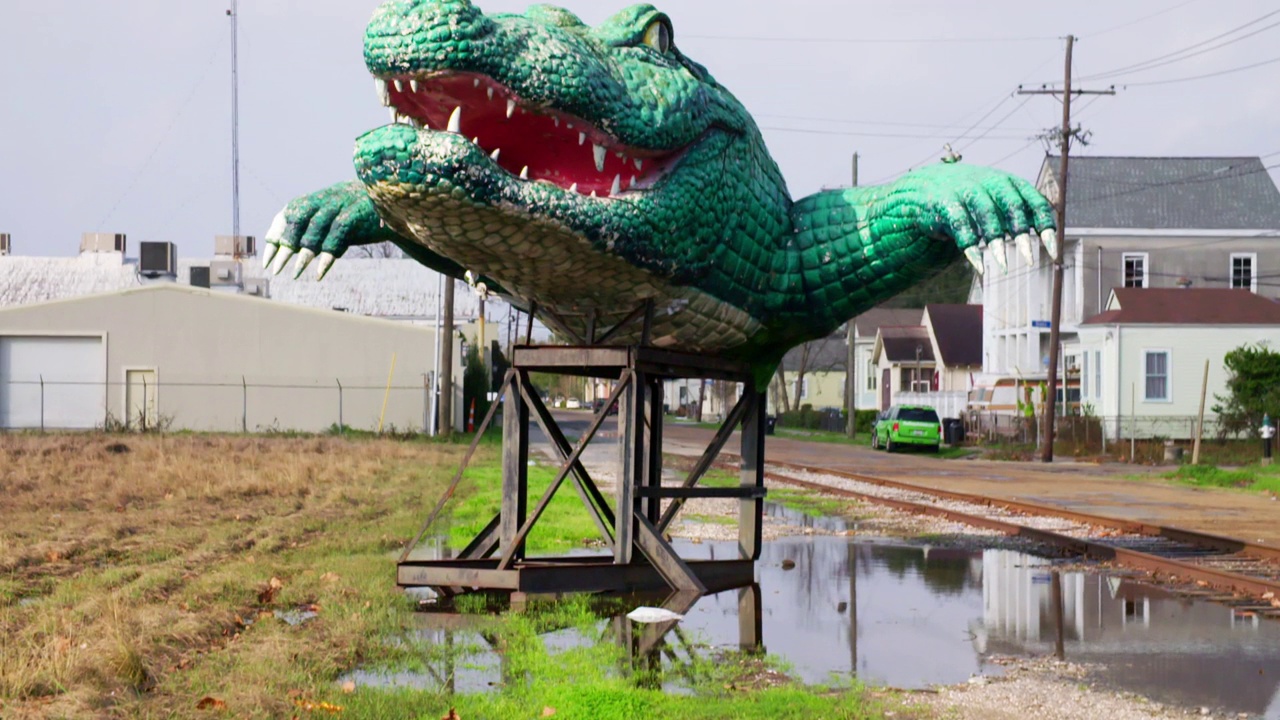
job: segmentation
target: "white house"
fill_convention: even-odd
[[[1280,268],[1280,193],[1258,157],[1072,157],[1064,251],[1064,273],[1061,334],[1063,343],[1069,346],[1082,322],[1102,312],[1111,291],[1117,288],[1242,288],[1270,296],[1278,294],[1268,281]],[[1028,243],[1029,259],[1011,243],[1006,249],[1007,271],[1001,271],[991,250],[984,252],[984,273],[976,279],[971,299],[984,305],[984,372],[993,376],[1032,376],[1046,372],[1052,301],[1052,261],[1039,243]],[[1045,158],[1036,186],[1051,199],[1057,197],[1057,156]],[[1082,361],[1068,350],[1062,368],[1077,367]]]
[[[1280,349],[1280,304],[1243,289],[1167,289],[1118,288],[1112,291],[1104,311],[1080,324],[1077,338],[1068,344],[1065,352],[1079,357],[1081,401],[1087,412],[1100,417],[1111,438],[1147,437],[1191,438],[1199,407],[1205,364],[1208,360],[1207,408],[1212,408],[1214,395],[1225,393],[1227,374],[1222,361],[1228,352],[1243,345],[1264,342]],[[1206,410],[1206,434],[1212,434],[1216,425],[1211,410]]]
[[[854,318],[855,372],[854,382],[857,388],[855,396],[855,409],[880,409],[880,371],[873,357],[879,329],[884,326],[918,326],[922,324],[923,311],[918,308],[890,308],[876,307]]]
[[[920,326],[885,326],[880,328],[872,352],[880,387],[877,409],[885,409],[894,404],[914,403],[934,406],[947,417],[958,417],[967,404],[967,393],[972,387],[975,373],[981,371],[983,307],[979,305],[949,304],[929,304],[924,310]]]

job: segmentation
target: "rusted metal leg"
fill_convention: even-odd
[[[520,380],[517,373],[504,399],[501,520],[500,525],[500,543],[505,557],[524,558],[523,538],[516,538],[526,519],[528,492],[528,409],[516,385]]]

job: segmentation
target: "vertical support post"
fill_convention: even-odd
[[[40,383],[40,427],[42,434],[45,430],[45,387],[42,373],[39,377]]]
[[[636,523],[633,518],[636,480],[638,473],[637,459],[644,456],[637,453],[639,439],[643,426],[643,395],[646,378],[637,372],[624,390],[619,402],[618,427],[619,470],[616,482],[615,531],[614,560],[616,564],[627,564],[631,562]]]
[[[528,467],[528,407],[524,402],[517,384],[523,382],[517,373],[505,391],[503,416],[502,498],[500,520],[500,548],[507,554],[526,519],[528,487],[527,479]],[[521,559],[525,556],[522,542],[510,555],[515,559]]]
[[[663,410],[664,396],[663,379],[653,377],[647,398],[649,431],[648,435],[646,471],[647,483],[650,488],[661,488],[663,469]],[[653,496],[645,500],[645,513],[650,522],[656,525],[660,521],[661,509],[661,498]]]
[[[247,382],[244,376],[242,374],[242,432],[247,433]]]
[[[1198,465],[1200,453],[1201,441],[1203,434],[1203,423],[1210,361],[1206,358],[1202,384],[1202,388],[1197,419],[1194,429],[1194,438],[1193,453],[1191,463],[1193,465]]]
[[[335,378],[338,390],[338,428],[339,434],[345,434],[345,426],[343,414],[343,387],[339,379]]]
[[[143,395],[140,416],[140,426],[142,431],[146,432],[148,428],[147,424],[148,392],[148,386],[145,374],[142,375],[143,391]]]
[[[762,629],[762,609],[761,588],[756,582],[739,589],[738,596],[739,647],[741,651],[751,653],[760,653],[764,651]]]
[[[742,423],[741,445],[740,486],[745,487],[763,488],[764,484],[764,439],[766,399],[765,393],[748,384],[744,391],[749,394],[746,399],[749,404]],[[762,546],[762,530],[763,498],[740,500],[739,525],[739,554],[741,559],[758,560]]]
[[[1060,572],[1055,570],[1051,572],[1051,589],[1055,628],[1055,658],[1059,660],[1065,659],[1064,636],[1064,604],[1063,591]]]

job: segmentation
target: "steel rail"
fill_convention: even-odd
[[[1098,560],[1112,561],[1159,575],[1163,573],[1173,578],[1202,582],[1217,589],[1257,596],[1273,593],[1280,595],[1280,580],[1270,580],[1204,567],[1174,559],[1101,543],[1028,526],[941,507],[873,495],[799,479],[775,473],[765,473],[768,479],[775,482],[803,487],[827,494],[849,497],[918,514],[935,516],[1034,540],[1065,549],[1074,554]],[[926,489],[920,489],[921,494],[933,494]]]

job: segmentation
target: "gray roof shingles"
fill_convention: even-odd
[[[1070,158],[1067,228],[1172,229],[1203,230],[1259,230],[1280,229],[1280,193],[1259,157],[1101,157],[1079,156]],[[1050,155],[1045,161],[1056,172],[1059,159]]]

